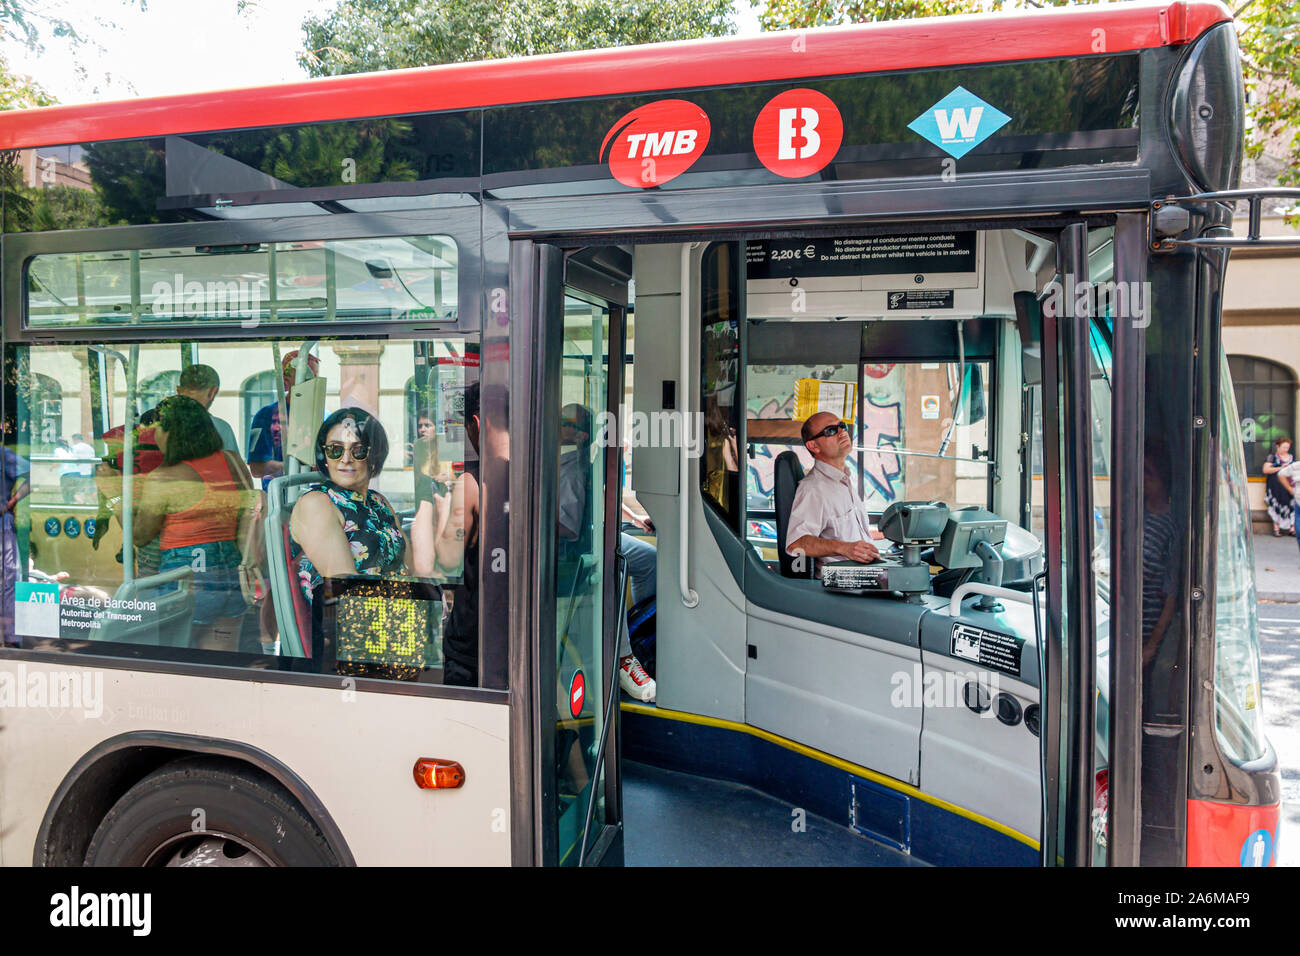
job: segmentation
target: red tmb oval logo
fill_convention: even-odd
[[[762,108],[755,122],[753,136],[754,149],[762,164],[773,173],[786,178],[802,178],[819,172],[833,159],[841,144],[843,136],[843,123],[839,110],[827,96],[811,89],[794,89],[777,95]]]
[[[619,182],[632,188],[647,188],[665,184],[688,170],[704,151],[709,141],[710,123],[706,113],[692,102],[678,99],[653,101],[622,116],[607,133],[600,150],[600,160],[608,163],[612,175]]]

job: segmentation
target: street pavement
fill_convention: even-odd
[[[1260,637],[1263,712],[1267,736],[1277,753],[1282,783],[1282,820],[1278,843],[1279,866],[1300,866],[1300,603],[1270,603],[1261,601],[1258,606]],[[1295,539],[1286,539],[1294,547]]]
[[[1253,538],[1255,556],[1257,597],[1262,600],[1300,603],[1300,549],[1295,538],[1290,536],[1275,538],[1270,534],[1255,534]]]

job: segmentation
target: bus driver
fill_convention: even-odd
[[[831,412],[817,412],[802,424],[801,436],[815,464],[798,484],[788,522],[786,551],[793,556],[802,555],[817,560],[818,568],[824,559],[837,557],[864,563],[872,562],[880,556],[870,539],[882,535],[872,530],[865,506],[844,462],[854,446],[847,426]]]

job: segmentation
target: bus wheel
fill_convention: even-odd
[[[207,758],[186,758],[167,764],[140,781],[118,800],[99,825],[88,846],[85,861],[87,866],[327,866],[338,865],[321,833],[284,788],[241,763]]]

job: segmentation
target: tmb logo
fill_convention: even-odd
[[[811,89],[794,89],[777,95],[764,106],[755,121],[753,137],[755,153],[767,169],[784,178],[801,178],[815,174],[829,164],[839,149],[843,136],[843,123],[839,110],[827,96]]]
[[[710,125],[707,115],[701,108],[685,100],[669,99],[650,103],[631,111],[618,120],[607,134],[600,148],[600,160],[608,162],[611,173],[618,182],[634,188],[647,188],[665,184],[688,170],[703,153],[709,141]]]

